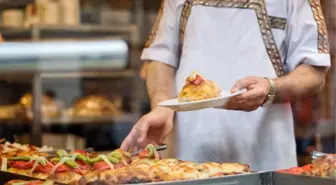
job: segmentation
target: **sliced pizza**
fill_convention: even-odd
[[[311,168],[310,172],[306,173],[313,176],[323,177],[336,178],[336,154],[327,154],[322,156],[321,156],[314,160],[312,165]]]
[[[53,166],[46,158],[41,156],[34,155],[32,156],[20,156],[12,157],[7,159],[8,163],[8,167],[7,171],[9,172],[23,175],[33,177],[40,179],[47,179],[50,171]]]

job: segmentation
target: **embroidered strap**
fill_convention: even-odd
[[[312,9],[313,15],[317,23],[318,29],[318,49],[319,53],[329,53],[329,45],[327,29],[322,10],[320,2],[320,0],[308,0],[309,3]]]
[[[160,24],[163,16],[165,0],[162,0],[160,8],[157,16],[156,19],[154,26],[149,36],[149,38],[145,44],[145,48],[149,48],[150,46],[151,45],[152,45],[154,41],[156,36],[159,29]]]

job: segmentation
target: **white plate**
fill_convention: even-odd
[[[178,102],[178,99],[173,99],[165,101],[159,103],[158,106],[171,108],[172,109],[176,111],[187,111],[198,110],[203,109],[216,107],[223,106],[232,98],[246,92],[246,89],[244,89],[234,93],[231,93],[227,91],[222,92],[220,97],[209,99],[196,101],[190,102]]]

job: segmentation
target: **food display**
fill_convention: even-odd
[[[64,116],[75,119],[78,118],[97,118],[107,116],[118,116],[123,115],[118,105],[119,101],[113,102],[103,96],[99,95],[92,95],[85,97],[81,98],[77,101],[69,108],[67,109],[62,106],[63,102],[57,100],[53,97],[44,94],[41,99],[41,109],[42,119],[47,120],[51,120],[61,118]],[[4,120],[21,118],[25,119],[32,120],[33,116],[32,103],[33,105],[33,98],[31,93],[27,93],[22,96],[17,104],[7,105],[0,105],[0,119]]]
[[[0,120],[14,119],[24,114],[24,109],[19,105],[1,105],[0,108]]]
[[[42,96],[41,109],[41,113],[43,118],[56,118],[60,116],[61,114],[61,108],[59,104],[54,98],[46,95],[44,95]],[[30,93],[27,93],[20,99],[19,104],[24,108],[26,115],[25,115],[28,119],[32,119],[33,117],[32,109],[33,99],[32,95]]]
[[[292,174],[299,175],[305,175],[318,177],[329,178],[336,178],[336,154],[326,154],[322,156],[321,156],[314,160],[313,160],[312,164],[309,164],[302,167],[297,167],[285,170],[280,170],[279,172]]]
[[[195,72],[193,72],[186,80],[185,84],[178,96],[178,101],[181,102],[188,102],[202,100],[219,97],[221,92],[221,89],[212,81],[206,79],[199,74]]]
[[[8,155],[14,155],[26,152],[30,154],[37,153],[41,154],[43,153],[50,152],[54,150],[52,147],[45,146],[41,147],[37,147],[32,145],[23,144],[6,142],[0,145],[0,156],[2,157]],[[2,140],[3,142],[5,141],[3,140]]]
[[[91,117],[110,116],[116,116],[121,114],[120,110],[117,108],[115,104],[110,101],[106,98],[102,96],[94,95],[93,95],[82,98],[74,104],[74,105],[69,111],[69,116],[74,118],[79,117]]]
[[[21,145],[16,143],[8,144],[1,145],[2,151],[5,151],[7,146],[19,146],[20,150],[1,152],[1,171],[6,171],[12,173],[28,176],[43,180],[51,180],[59,183],[68,184],[85,184],[99,182],[103,182],[107,184],[121,184],[170,181],[200,179],[238,174],[245,174],[249,173],[249,169],[248,165],[231,163],[214,163],[210,162],[200,164],[192,162],[179,160],[174,158],[168,159],[160,159],[159,153],[153,145],[149,145],[136,156],[132,156],[131,153],[118,149],[106,155],[101,155],[91,151],[81,150],[76,150],[69,152],[62,150],[58,150],[46,153],[40,152],[42,148],[26,145]],[[15,183],[15,180],[9,183]]]
[[[321,177],[325,177],[336,178],[336,154],[326,154],[326,155],[318,157],[318,158],[314,160],[310,170],[305,173],[305,174],[313,176]]]

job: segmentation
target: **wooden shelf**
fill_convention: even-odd
[[[34,2],[36,0],[1,0],[0,3],[0,10],[6,9],[17,8],[25,8],[26,5]]]

